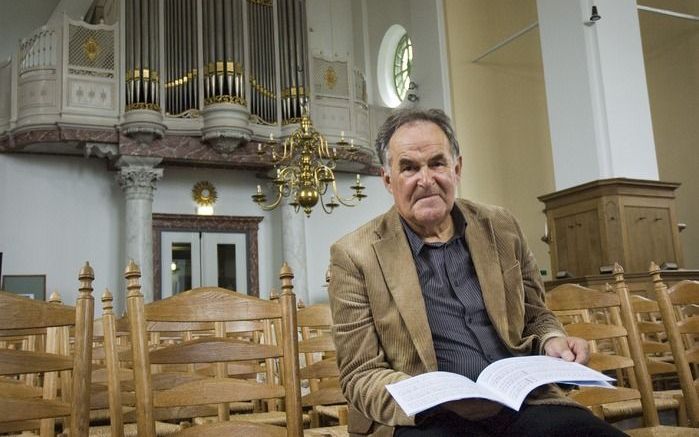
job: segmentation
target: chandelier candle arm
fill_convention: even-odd
[[[268,185],[269,190],[273,192],[271,203],[267,204],[267,196],[260,185],[257,186],[257,192],[251,196],[253,200],[262,210],[271,210],[281,204],[281,198],[289,198],[289,204],[298,212],[301,208],[309,217],[313,208],[319,201],[324,212],[329,214],[340,205],[351,207],[366,196],[358,174],[355,184],[350,187],[354,192],[351,196],[344,198],[339,194],[334,173],[338,154],[336,146],[341,146],[354,153],[357,149],[352,138],[349,146],[344,137],[344,131],[341,132],[340,141],[332,149],[326,139],[314,129],[308,115],[304,114],[301,118],[300,127],[281,143],[275,141],[272,134],[266,144],[258,143],[258,155],[262,160],[271,150],[271,164],[275,166],[276,176]],[[324,198],[327,193],[332,195],[327,203]]]

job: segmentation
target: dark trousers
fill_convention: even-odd
[[[525,405],[518,413],[506,407],[493,417],[478,421],[470,421],[462,418],[453,413],[444,411],[430,417],[418,426],[412,427],[405,426],[395,427],[394,436],[399,437],[445,437],[468,436],[506,436],[521,437],[525,436],[538,437],[579,437],[626,436],[623,432],[593,415],[587,410],[580,408],[555,405]]]

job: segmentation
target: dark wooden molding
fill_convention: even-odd
[[[181,214],[175,214],[153,213],[152,218],[153,240],[153,268],[154,300],[161,299],[161,242],[162,232],[173,231],[237,233],[244,233],[246,237],[247,264],[248,268],[247,276],[248,294],[259,298],[259,265],[258,242],[258,229],[263,217],[255,216],[205,216]]]

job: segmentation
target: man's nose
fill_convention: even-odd
[[[433,173],[429,166],[423,166],[420,170],[418,176],[419,177],[418,182],[421,186],[427,186],[431,185],[434,181],[433,177]]]

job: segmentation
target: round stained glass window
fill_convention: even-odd
[[[413,52],[411,40],[406,33],[402,36],[397,45],[394,56],[393,69],[393,81],[395,90],[398,97],[402,102],[407,94],[411,80],[410,79],[410,75],[412,68]]]

